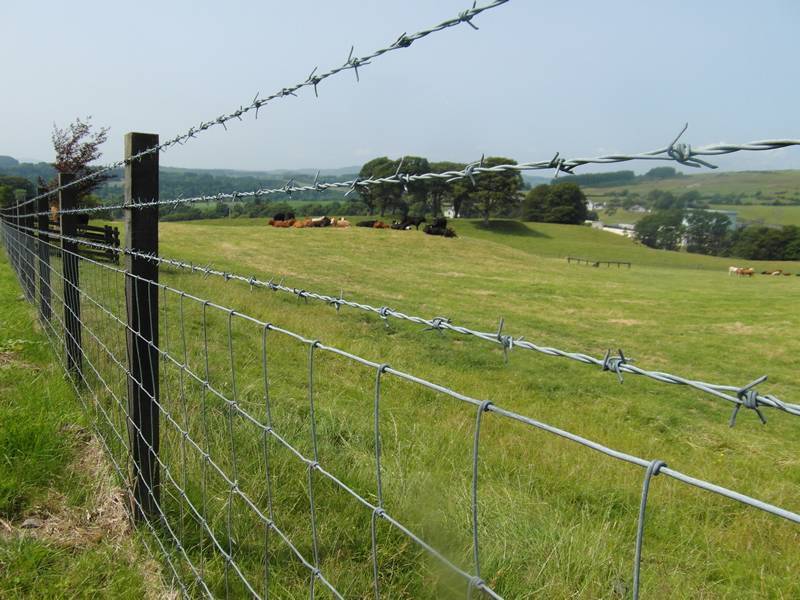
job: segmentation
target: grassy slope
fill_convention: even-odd
[[[712,209],[735,211],[738,216],[739,223],[745,222],[762,222],[768,225],[800,225],[800,206],[739,205],[710,205]],[[598,215],[600,220],[606,223],[636,223],[647,213],[635,213],[620,209],[609,216],[605,211],[599,211]]]
[[[631,185],[611,187],[584,188],[588,196],[601,196],[627,189],[643,195],[654,189],[669,191],[676,193],[695,190],[704,195],[717,194],[743,193],[748,197],[753,197],[756,192],[761,191],[764,199],[797,197],[800,188],[800,171],[794,170],[784,171],[754,171],[707,173],[702,173],[676,178],[654,181],[644,181]]]
[[[283,274],[290,285],[347,296],[425,316],[445,315],[482,330],[491,330],[503,315],[508,332],[539,343],[599,355],[607,348],[622,348],[644,366],[717,382],[744,383],[765,372],[771,379],[762,389],[792,402],[800,398],[795,360],[800,348],[799,278],[728,278],[726,259],[653,251],[613,235],[575,227],[505,224],[490,232],[468,222],[455,223],[461,237],[451,241],[418,233],[368,230],[276,230],[257,220],[161,224],[161,253],[265,278]],[[666,460],[670,466],[796,510],[800,475],[798,420],[771,411],[763,428],[752,414],[742,414],[735,430],[727,427],[730,405],[696,392],[627,376],[623,385],[595,368],[516,350],[504,366],[501,353],[478,341],[433,334],[393,323],[386,330],[378,319],[344,308],[338,316],[331,308],[237,285],[163,270],[162,278],[178,287],[296,331],[433,380],[638,455]],[[610,597],[616,583],[628,580],[641,472],[530,430],[487,417],[482,441],[481,498],[484,577],[510,598],[535,590],[542,596]],[[645,550],[644,591],[651,596],[722,597],[799,596],[798,527],[663,479],[654,483]],[[386,388],[385,477],[387,508],[443,546],[469,568],[469,455],[473,410],[396,383]],[[330,358],[317,364],[322,463],[367,495],[374,487],[370,447],[370,391],[374,375]],[[314,491],[324,511],[319,525],[323,572],[357,596],[369,591],[368,516],[331,490]],[[275,397],[282,399],[279,427],[300,444],[306,439],[305,348],[277,339],[270,361]],[[382,528],[384,566],[393,575],[383,583],[399,597],[424,594],[430,578],[407,572],[408,548]],[[240,394],[259,411],[258,330],[236,333]],[[277,503],[278,522],[303,539],[308,517],[302,487]],[[632,270],[600,269],[565,264],[566,253],[633,261]],[[242,511],[238,542],[244,564],[263,536]],[[215,334],[211,354],[223,380],[227,354],[224,319]],[[245,424],[236,427],[239,457],[258,456],[253,433]],[[224,530],[225,486],[220,487],[215,522]],[[284,593],[301,593],[302,587],[281,570]],[[211,444],[225,457],[224,418]],[[739,568],[741,555],[748,555],[748,569]],[[302,468],[288,482],[304,481]],[[202,334],[194,324],[190,340]]]
[[[142,575],[120,549],[121,544],[103,539],[82,539],[78,545],[34,531],[25,535],[18,527],[27,516],[34,515],[46,521],[53,516],[87,513],[93,506],[92,499],[85,496],[93,484],[88,475],[74,470],[72,465],[84,444],[73,425],[84,423],[83,413],[42,335],[34,324],[34,310],[23,300],[4,253],[0,253],[0,410],[0,598],[86,598],[95,597],[142,598],[144,591]]]

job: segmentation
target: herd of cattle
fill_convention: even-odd
[[[754,269],[748,267],[746,268],[730,266],[728,272],[729,276],[735,275],[739,277],[745,276],[752,277],[755,273]],[[779,276],[791,276],[792,273],[779,269],[777,270],[769,271],[765,270],[761,272],[762,275]],[[795,275],[800,277],[800,272]]]
[[[301,219],[297,219],[292,212],[275,214],[268,222],[270,226],[281,228],[299,228],[332,227],[346,228],[351,226],[350,222],[343,218],[330,218],[326,216]],[[381,220],[363,220],[356,223],[356,227],[363,227],[377,229],[412,230],[412,228],[419,230],[420,225],[426,222],[425,217],[408,217],[401,221],[395,221],[389,224]],[[447,219],[443,217],[438,217],[423,228],[424,233],[431,235],[436,235],[451,238],[457,237],[455,231],[447,225]]]

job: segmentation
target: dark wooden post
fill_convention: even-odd
[[[24,215],[23,220],[23,234],[25,253],[24,267],[25,277],[25,294],[29,302],[35,303],[36,299],[36,250],[34,228],[34,214],[36,206],[36,202],[28,202],[23,208]]]
[[[20,206],[25,199],[25,190],[16,190],[14,193],[15,198],[14,217],[14,256],[12,261],[18,277],[23,278],[24,274],[22,262],[22,245],[23,241],[21,228],[22,222],[22,209]]]
[[[82,378],[82,350],[81,335],[82,331],[80,304],[79,264],[76,243],[65,239],[66,237],[75,238],[77,234],[77,217],[76,213],[60,214],[60,222],[63,287],[66,358],[67,368],[79,384]],[[77,208],[77,187],[74,186],[59,190],[59,211]],[[75,175],[60,173],[58,177],[58,186],[62,187],[74,181]]]
[[[158,465],[160,412],[159,408],[158,297],[158,264],[126,253],[126,300],[128,327],[127,336],[127,352],[129,364],[128,386],[129,436],[134,472],[134,514],[137,522],[158,514],[160,499],[160,475]],[[141,202],[158,200],[159,170],[158,152],[152,152],[128,163],[125,168],[125,204],[132,207]],[[158,206],[143,208],[125,208],[126,244],[128,249],[142,253],[158,253]],[[125,160],[158,144],[158,134],[128,133],[125,137]]]
[[[40,316],[43,324],[47,324],[51,318],[50,264],[49,263],[50,252],[49,219],[49,197],[40,197],[36,204],[38,215],[37,219],[38,239],[39,286],[40,292],[39,296],[40,302]],[[42,194],[44,190],[40,188],[38,191],[38,196]]]

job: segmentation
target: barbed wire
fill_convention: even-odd
[[[663,383],[686,386],[735,404],[728,425],[734,427],[740,409],[745,408],[755,412],[763,425],[767,422],[760,408],[767,407],[795,416],[800,416],[800,405],[782,401],[776,395],[759,393],[756,387],[768,379],[765,374],[743,386],[716,384],[656,370],[650,370],[634,365],[634,359],[625,355],[621,348],[613,355],[609,349],[602,358],[534,343],[523,336],[514,336],[504,332],[505,320],[500,318],[498,329],[491,332],[481,331],[456,324],[449,318],[443,316],[428,318],[412,315],[384,306],[374,306],[364,302],[345,299],[342,292],[337,297],[301,288],[284,285],[283,280],[275,282],[274,278],[266,281],[257,278],[217,269],[209,265],[201,265],[178,259],[117,247],[51,232],[53,238],[116,254],[140,258],[152,263],[189,271],[207,277],[218,277],[226,281],[236,281],[251,286],[289,294],[301,299],[311,299],[333,307],[338,311],[343,306],[375,314],[385,321],[391,318],[420,325],[431,331],[447,331],[479,339],[501,347],[507,362],[509,352],[516,348],[535,352],[554,357],[558,357],[601,368],[601,372],[614,373],[622,384],[624,374],[639,375]],[[33,228],[19,225],[18,229],[34,235],[37,231]]]
[[[176,355],[166,346],[153,342],[89,292],[84,281],[79,291],[94,312],[91,319],[73,313],[111,368],[121,371],[123,384],[128,381],[145,392],[186,449],[196,453],[220,479],[228,491],[227,525],[215,532],[206,515],[204,483],[202,504],[196,507],[186,490],[187,482],[177,480],[172,467],[146,439],[146,435],[134,423],[132,434],[145,441],[170,485],[179,491],[178,497],[211,540],[211,550],[224,560],[226,592],[230,593],[227,575],[230,568],[252,596],[261,597],[233,553],[232,501],[236,497],[270,531],[275,531],[310,574],[310,592],[313,599],[315,580],[326,586],[337,597],[343,597],[332,581],[324,576],[320,568],[315,518],[314,475],[321,476],[355,499],[371,516],[372,560],[375,596],[379,598],[376,520],[385,520],[466,582],[469,594],[477,589],[494,598],[502,598],[480,575],[478,499],[479,448],[482,414],[491,414],[538,429],[604,455],[645,469],[634,549],[633,596],[638,599],[646,510],[652,478],[661,475],[799,524],[798,513],[669,468],[664,461],[644,459],[501,407],[490,400],[481,400],[382,363],[371,360],[172,287],[79,255],[43,239],[34,240],[93,268],[156,291],[155,298],[174,296],[180,301],[180,321],[183,355]],[[471,462],[473,565],[469,571],[462,568],[385,510],[381,490],[380,427],[381,377],[394,377],[472,406],[476,411]],[[372,501],[320,464],[314,408],[314,356],[323,351],[371,369],[376,373],[374,426],[377,502]],[[157,356],[221,402],[230,428],[226,444],[232,456],[233,473],[226,470],[205,444],[193,438],[188,423],[183,426],[165,403],[147,390],[145,384],[127,367],[125,358],[118,358],[109,343],[93,328],[102,318],[112,322],[128,335],[145,341]],[[252,496],[237,475],[232,419],[235,414],[266,439],[277,442],[307,467],[313,556],[308,559],[276,523],[272,515],[272,496],[268,485],[267,510],[260,505],[264,496]],[[270,416],[265,337],[271,332],[296,341],[308,349],[307,358],[312,454],[303,453],[276,430]],[[262,332],[266,417],[257,417],[243,407],[236,393],[236,365],[232,322],[237,319],[252,325]],[[50,275],[66,285],[65,275],[42,261],[40,252],[32,252],[31,235],[3,220],[0,235],[22,287],[37,269],[49,269]],[[208,341],[206,312],[210,310],[226,317],[232,385],[228,395],[211,381],[208,370]],[[129,442],[98,399],[108,393],[113,407],[131,423],[125,404],[85,350],[81,352],[101,386],[93,389],[92,381],[79,371],[82,383],[91,394],[92,406],[104,414],[109,433],[98,427],[99,434],[115,436],[104,444],[114,459],[110,444],[117,443],[130,454]],[[186,360],[184,301],[202,308],[202,336],[206,366],[205,374],[194,371]],[[210,593],[202,570],[194,565],[179,534],[170,524],[169,512],[156,502],[158,520],[178,556],[187,562],[201,591]],[[162,542],[158,541],[185,595],[190,595]],[[53,302],[67,306],[55,287],[50,285]],[[64,343],[53,344],[57,353],[63,352]],[[115,460],[120,478],[129,480]],[[160,536],[152,525],[153,536]]]
[[[51,196],[61,190],[96,179],[112,171],[150,154],[161,152],[175,145],[180,145],[209,129],[220,126],[227,130],[227,122],[237,119],[241,121],[243,116],[253,111],[257,120],[259,110],[267,104],[278,99],[296,95],[303,88],[311,87],[318,97],[318,86],[327,79],[345,71],[354,70],[357,81],[360,79],[358,69],[368,65],[375,59],[390,52],[410,47],[414,42],[437,32],[463,24],[467,24],[474,29],[479,29],[472,22],[473,18],[486,11],[504,4],[510,0],[495,0],[483,6],[478,6],[475,0],[471,8],[460,12],[458,16],[444,21],[432,27],[409,34],[404,32],[391,44],[360,57],[354,55],[354,46],[351,46],[347,59],[343,65],[318,73],[318,67],[314,68],[305,80],[283,88],[261,99],[258,92],[251,102],[231,112],[206,121],[153,147],[134,154],[128,158],[114,162],[62,186],[55,188],[28,200],[19,206],[24,206],[43,198]]]
[[[239,191],[165,200],[137,199],[131,204],[116,204],[77,208],[58,212],[55,214],[88,213],[124,209],[141,209],[157,206],[176,206],[184,204],[231,201],[235,202],[277,194],[314,193],[335,189],[346,189],[345,196],[349,196],[353,191],[368,189],[376,185],[393,184],[406,186],[415,182],[436,180],[448,183],[468,179],[475,186],[475,177],[488,173],[521,172],[554,169],[556,178],[560,173],[574,174],[574,169],[591,164],[607,164],[643,160],[650,160],[674,162],[691,167],[716,169],[718,167],[698,157],[705,156],[717,156],[740,152],[768,151],[794,146],[800,146],[800,139],[780,139],[755,141],[738,144],[721,143],[697,147],[677,142],[689,127],[687,123],[679,134],[669,145],[652,151],[633,154],[613,154],[587,158],[559,158],[559,152],[552,159],[512,164],[485,166],[484,159],[466,165],[463,169],[417,174],[402,173],[402,158],[394,175],[384,177],[371,177],[332,182],[319,182],[319,171],[312,184],[296,185],[293,179],[283,186],[275,188],[262,188],[251,191]]]

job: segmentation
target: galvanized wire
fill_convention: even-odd
[[[84,265],[134,280],[136,284],[194,303],[227,316],[232,388],[230,397],[212,384],[208,375],[197,374],[187,363],[184,356],[174,356],[169,349],[145,340],[159,356],[224,403],[232,414],[240,416],[266,438],[275,440],[305,464],[307,470],[312,528],[314,524],[313,476],[316,472],[349,494],[371,513],[372,560],[375,577],[374,592],[379,598],[376,526],[376,518],[387,521],[466,582],[470,593],[477,589],[496,599],[500,597],[480,576],[478,545],[478,449],[482,414],[489,413],[536,428],[629,464],[646,469],[639,516],[634,564],[634,595],[638,597],[639,575],[643,538],[644,517],[651,478],[657,473],[800,524],[800,514],[668,468],[662,462],[643,459],[503,408],[487,400],[480,400],[408,373],[320,342],[161,283],[154,282],[74,253],[75,260]],[[408,527],[387,513],[378,494],[378,503],[374,504],[320,464],[314,414],[314,356],[316,352],[326,352],[376,370],[375,435],[379,441],[379,409],[381,376],[392,376],[471,405],[477,409],[472,458],[472,495],[474,572],[465,571]],[[240,406],[236,396],[236,364],[234,360],[232,323],[235,318],[253,324],[266,334],[272,332],[294,339],[308,348],[308,384],[313,453],[309,458],[275,430],[268,415],[264,422]],[[170,484],[181,491],[181,499],[208,535],[214,549],[238,578],[254,597],[260,596],[234,558],[231,544],[232,498],[240,498],[270,531],[274,531],[311,574],[310,589],[313,596],[315,582],[319,581],[337,597],[342,597],[340,591],[320,571],[316,538],[312,559],[306,558],[291,540],[239,485],[233,460],[234,473],[229,473],[210,455],[209,448],[200,444],[159,399],[151,395],[150,400],[158,406],[166,424],[177,432],[188,448],[198,453],[213,471],[229,486],[227,548],[217,537],[207,521],[203,508],[199,508],[185,496],[185,483],[175,478],[169,465],[156,454],[156,459]],[[18,277],[24,285],[32,270],[46,268],[50,270],[50,281],[64,281],[61,273],[39,261],[39,252],[31,252],[32,234],[3,221],[2,239]],[[200,571],[196,568],[170,522],[167,514],[161,511],[158,524],[149,526],[160,544],[159,530],[165,529],[179,556],[188,563],[201,590],[208,591]],[[102,355],[128,380],[144,390],[144,386],[87,322],[81,319],[81,325],[102,351]],[[95,406],[104,413],[103,405],[96,400],[97,393],[108,393],[122,414],[126,414],[125,405],[85,353],[84,358],[102,386],[92,391],[92,382],[81,372],[81,386],[92,392]],[[145,339],[112,310],[82,287],[79,293],[101,316],[131,335]],[[106,412],[105,421],[115,433],[117,443],[124,447],[128,440],[115,429],[113,420]],[[67,329],[55,310],[56,322],[51,325],[52,333]],[[32,241],[50,245],[53,254],[73,252],[43,240]],[[189,595],[177,569],[170,563],[184,594]],[[65,304],[54,285],[51,296],[58,304]],[[376,484],[380,490],[380,463],[378,459]],[[120,477],[125,481],[125,472],[116,464]],[[377,458],[380,444],[376,443]],[[207,340],[205,354],[208,360]]]
[[[436,180],[448,183],[468,179],[475,186],[475,177],[486,173],[519,172],[553,170],[556,177],[561,173],[573,174],[574,169],[591,164],[606,164],[645,160],[674,162],[696,168],[705,167],[713,169],[718,167],[698,157],[724,155],[738,152],[765,151],[800,145],[800,139],[784,139],[764,140],[735,144],[713,144],[694,148],[688,144],[679,143],[680,138],[686,130],[688,123],[676,138],[666,146],[652,151],[634,154],[615,154],[584,158],[559,158],[559,152],[552,159],[514,164],[504,164],[493,166],[483,166],[483,160],[468,164],[463,169],[419,174],[401,173],[402,162],[395,174],[384,177],[358,178],[335,182],[319,182],[319,172],[311,185],[296,185],[291,181],[281,187],[186,197],[156,200],[144,198],[137,199],[134,204],[113,204],[64,210],[58,214],[87,213],[123,209],[139,209],[157,206],[176,206],[186,204],[214,202],[240,202],[276,194],[313,193],[336,189],[346,189],[345,197],[358,190],[365,190],[377,185],[393,184],[406,186],[415,182]]]
[[[640,375],[658,382],[689,387],[734,404],[729,424],[733,428],[740,408],[746,408],[756,413],[763,425],[767,422],[760,408],[768,407],[795,416],[800,416],[800,405],[783,401],[773,394],[761,394],[755,387],[767,380],[766,374],[742,386],[711,383],[666,372],[646,369],[633,364],[634,360],[619,350],[615,356],[608,350],[603,357],[594,357],[584,353],[564,350],[534,343],[523,336],[514,336],[504,332],[505,321],[501,317],[498,329],[492,332],[482,331],[455,324],[447,317],[425,318],[404,313],[385,306],[374,306],[363,302],[345,299],[342,294],[333,296],[285,285],[272,279],[264,282],[258,278],[215,269],[208,265],[199,265],[177,259],[120,248],[76,238],[53,234],[57,238],[99,249],[145,259],[151,262],[193,272],[208,277],[219,277],[227,281],[236,281],[254,287],[290,294],[298,298],[314,300],[334,307],[337,311],[343,306],[375,314],[385,320],[391,318],[424,326],[426,330],[447,331],[476,338],[500,347],[506,355],[515,348],[566,359],[600,368],[601,372],[606,372],[616,375],[622,383],[624,374]],[[32,234],[35,230],[20,225],[20,231],[28,229]]]
[[[164,151],[175,145],[182,145],[199,134],[209,129],[220,126],[227,130],[227,122],[240,119],[251,111],[258,117],[258,111],[267,104],[278,99],[296,95],[303,88],[312,87],[316,96],[318,93],[318,87],[324,80],[351,69],[359,80],[359,69],[370,64],[372,60],[390,52],[409,47],[414,42],[437,32],[463,24],[467,24],[474,29],[478,29],[472,22],[473,18],[486,11],[504,4],[510,0],[494,0],[486,5],[477,6],[475,1],[471,8],[460,12],[458,16],[444,21],[432,27],[409,34],[404,32],[391,44],[359,57],[354,54],[354,46],[351,47],[346,61],[340,66],[318,73],[318,67],[314,68],[306,79],[292,85],[284,87],[268,96],[262,98],[258,92],[249,104],[242,105],[237,109],[206,121],[155,146],[98,169],[65,185],[55,188],[24,202],[19,206],[24,206],[45,197],[49,197],[66,188],[94,180],[147,155]]]
[[[656,473],[800,524],[800,514],[664,466],[662,462],[640,458],[506,409],[488,400],[481,400],[381,363],[323,343],[165,284],[152,281],[75,253],[63,242],[61,247],[43,239],[31,240],[32,234],[3,221],[0,234],[21,284],[30,278],[31,269],[50,269],[50,280],[66,284],[63,273],[40,261],[30,242],[49,245],[53,255],[68,253],[81,265],[124,278],[155,292],[150,298],[171,294],[202,308],[204,329],[206,310],[212,310],[228,319],[227,336],[232,382],[230,395],[212,384],[208,371],[208,338],[204,333],[206,374],[198,373],[186,363],[185,351],[175,356],[166,345],[156,344],[135,330],[101,299],[97,298],[82,284],[79,293],[95,311],[92,323],[73,313],[99,350],[101,356],[125,381],[129,381],[145,392],[157,407],[166,425],[185,441],[185,448],[195,452],[228,489],[227,520],[227,544],[220,540],[208,522],[205,508],[196,506],[186,494],[186,483],[175,478],[170,465],[149,446],[169,484],[179,491],[180,499],[211,541],[213,551],[225,561],[227,590],[227,572],[230,568],[251,596],[261,597],[236,560],[232,544],[233,498],[241,499],[267,530],[276,533],[310,574],[309,590],[313,598],[316,582],[323,583],[335,597],[342,597],[341,591],[321,573],[315,533],[313,557],[309,559],[274,521],[270,496],[267,514],[237,479],[235,449],[231,443],[232,472],[227,471],[211,453],[210,448],[194,439],[187,423],[183,426],[162,400],[149,393],[114,350],[92,327],[95,322],[110,323],[128,336],[144,340],[162,360],[196,383],[227,407],[229,428],[234,414],[255,428],[257,435],[274,440],[304,464],[307,470],[311,523],[314,528],[315,510],[313,483],[316,473],[347,493],[371,514],[372,553],[375,595],[379,598],[376,519],[385,520],[455,574],[463,578],[469,594],[478,589],[492,598],[502,597],[481,578],[478,545],[478,482],[480,429],[484,413],[533,427],[615,459],[645,469],[634,557],[634,596],[638,598],[639,576],[643,538],[644,518],[651,479]],[[329,353],[376,371],[375,410],[376,459],[379,455],[379,410],[381,377],[391,376],[473,406],[477,411],[472,454],[472,523],[474,566],[472,571],[465,570],[384,509],[380,492],[377,505],[320,464],[314,413],[314,356],[319,352]],[[296,341],[308,348],[308,389],[313,453],[310,458],[275,430],[269,415],[269,393],[264,421],[248,411],[237,401],[236,366],[232,325],[234,319],[251,324],[263,332],[264,349],[268,331]],[[125,404],[85,351],[84,359],[100,385],[96,387],[85,371],[81,371],[76,390],[83,399],[81,387],[87,390],[93,406],[105,414],[105,421],[114,436],[111,441],[125,450],[129,441],[118,429],[98,399],[106,394],[130,425]],[[178,557],[187,562],[199,591],[210,594],[201,570],[193,564],[185,546],[170,522],[170,516],[159,507],[158,523],[148,525],[167,558],[183,594],[190,594],[160,537],[166,536]],[[55,310],[52,326],[52,335],[65,330],[65,335],[55,340],[54,348],[57,352],[68,331]],[[62,306],[65,301],[53,284],[50,297]],[[120,479],[128,482],[125,470],[115,462]],[[186,336],[181,310],[181,336],[184,348]],[[380,463],[377,459],[376,484],[380,490]],[[148,438],[133,424],[134,434],[144,440]],[[269,388],[264,354],[265,387]]]

